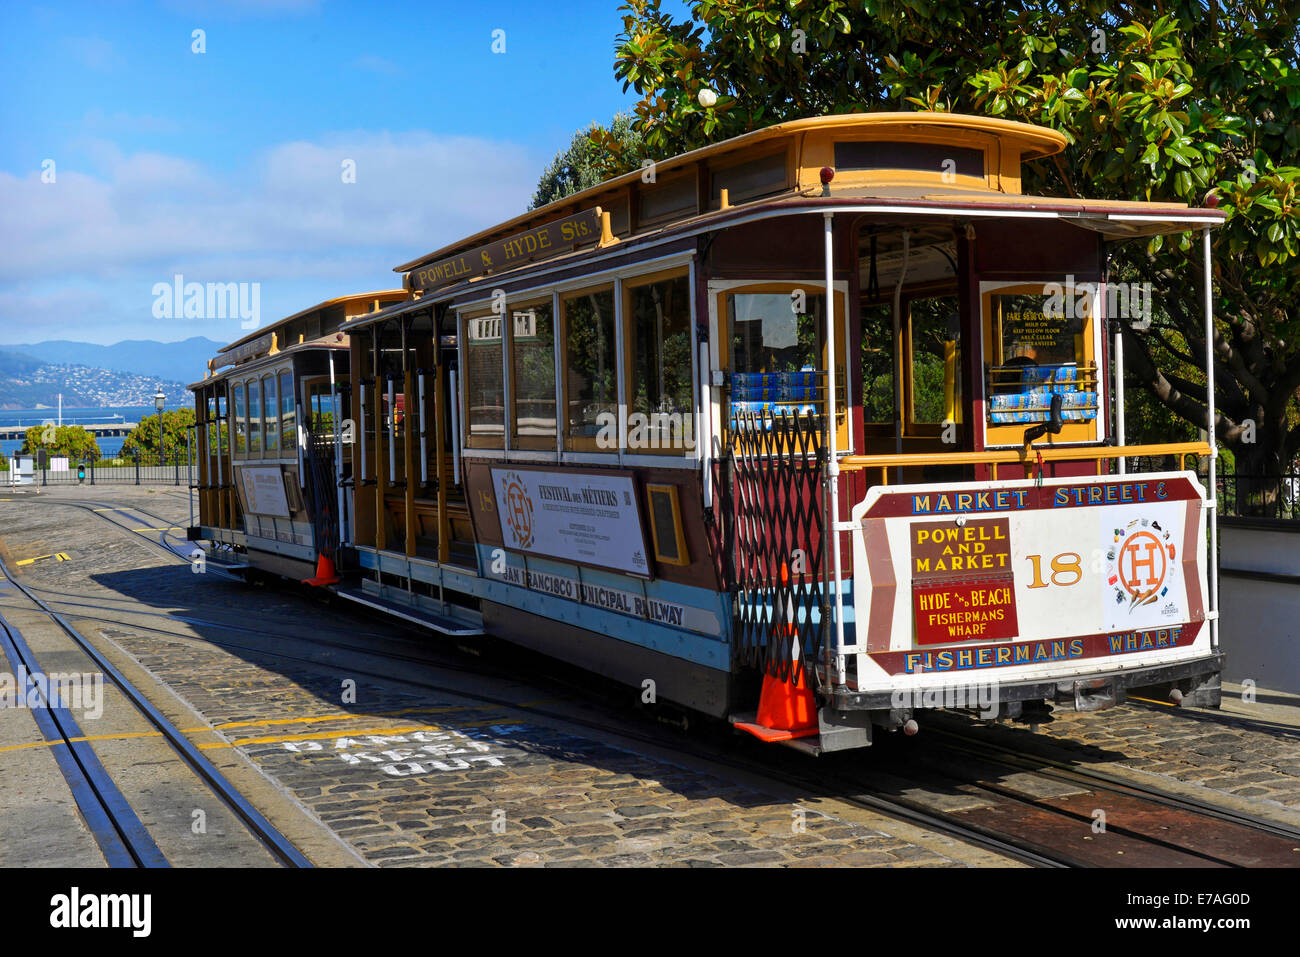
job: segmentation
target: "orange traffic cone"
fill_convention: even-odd
[[[769,673],[764,675],[757,714],[754,723],[738,722],[735,726],[767,742],[785,741],[816,735],[819,731],[816,700],[807,683],[794,621],[794,609],[792,604],[786,607],[786,623],[776,627],[777,634],[789,637],[791,644],[791,672],[789,680],[783,681]],[[782,587],[789,585],[789,568],[784,562],[781,569]]]
[[[318,587],[336,583],[340,580],[337,574],[332,559],[322,552],[318,557],[318,563],[315,577],[301,581],[304,584]]]

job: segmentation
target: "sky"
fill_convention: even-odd
[[[239,318],[169,316],[160,283],[247,283],[248,305],[255,285],[262,324],[335,296],[401,286],[392,267],[525,211],[543,168],[579,128],[632,108],[637,97],[613,77],[613,45],[623,23],[618,0],[561,2],[391,3],[320,0],[227,0],[18,4],[4,0],[0,51],[0,346],[61,338],[107,344],[126,339],[180,340],[199,335],[226,342],[247,334]]]

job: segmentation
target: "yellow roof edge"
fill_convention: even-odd
[[[283,317],[263,326],[243,337],[230,343],[218,350],[218,355],[253,340],[272,331],[282,324],[301,317],[307,314],[350,301],[367,299],[381,296],[398,295],[405,297],[409,295],[408,291],[401,288],[396,289],[378,290],[362,293],[340,296],[325,300],[288,316]]]
[[[1059,153],[1069,142],[1064,135],[1052,129],[1012,120],[957,113],[914,111],[849,113],[810,117],[787,121],[704,146],[656,163],[657,171],[664,172],[748,145],[797,133],[841,127],[860,127],[910,125],[948,126],[1019,138],[1028,146],[1024,159],[1034,159]],[[498,224],[395,267],[394,272],[404,273],[427,263],[482,244],[490,236],[534,219],[546,221],[543,217],[612,189],[639,181],[643,172],[638,169],[610,179]]]

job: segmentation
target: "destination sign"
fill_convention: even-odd
[[[568,217],[412,270],[406,276],[406,287],[414,292],[423,292],[462,280],[466,280],[533,261],[545,259],[597,241],[601,235],[601,207],[594,207]]]

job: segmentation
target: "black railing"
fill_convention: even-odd
[[[33,474],[34,483],[43,486],[118,484],[162,484],[187,487],[194,483],[198,456],[181,451],[165,455],[135,453],[111,459],[89,460],[66,459],[66,468],[51,468],[55,461],[47,460],[44,468],[36,468]]]
[[[1285,473],[1268,475],[1235,473],[1218,476],[1218,497],[1221,517],[1238,517],[1300,522],[1300,470]]]

